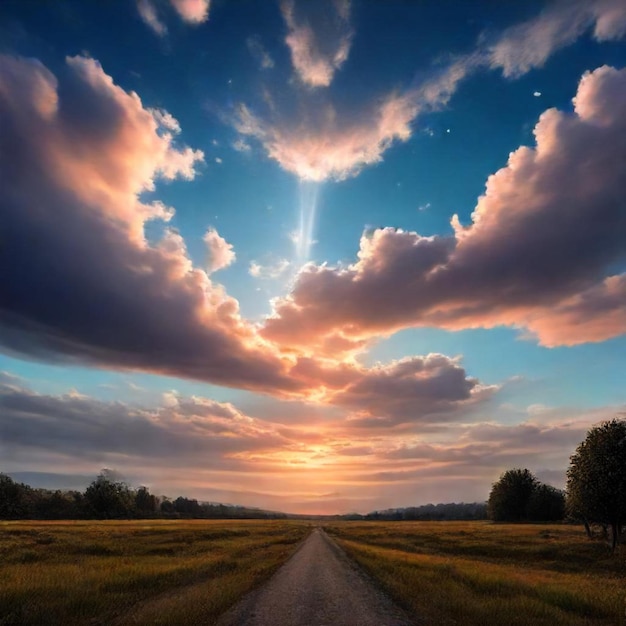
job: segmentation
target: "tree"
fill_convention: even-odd
[[[542,521],[546,522],[563,520],[565,516],[565,494],[560,490],[552,486],[545,484],[538,484],[528,500],[527,507],[527,519],[530,521]]]
[[[156,496],[152,495],[147,487],[141,486],[137,491],[135,495],[135,505],[139,514],[142,515],[154,515],[158,509],[158,500]]]
[[[527,469],[512,469],[504,472],[497,482],[493,484],[488,501],[488,516],[495,521],[526,521],[528,504],[531,496],[539,484],[535,476]]]
[[[0,474],[0,519],[17,519],[29,517],[31,507],[32,495],[32,489],[26,485],[16,482],[9,476],[5,474]]]
[[[611,530],[611,545],[614,550],[622,535],[623,526],[626,522],[626,420],[616,418],[592,427],[587,434],[586,438],[577,448],[575,452],[570,458],[570,466],[567,473],[567,508],[570,515],[582,520],[588,529],[588,523],[607,525]]]
[[[95,515],[99,518],[109,519],[120,518],[127,518],[132,516],[134,512],[135,501],[134,494],[126,483],[115,479],[114,473],[107,469],[103,469],[96,479],[89,485],[85,492],[85,499]]]

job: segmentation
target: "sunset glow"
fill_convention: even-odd
[[[317,1],[119,0],[103,3],[66,0],[44,3],[3,0],[0,11],[0,470],[37,487],[82,488],[104,467],[115,469],[134,485],[148,485],[153,493],[302,513],[347,513],[438,502],[483,501],[502,470],[526,466],[544,482],[563,488],[569,456],[591,425],[626,410],[626,7],[623,0],[534,1],[525,3]]]

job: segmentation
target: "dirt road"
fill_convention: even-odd
[[[218,626],[407,626],[413,623],[356,568],[334,542],[320,529],[315,529],[288,562],[262,587],[246,596],[218,621]]]

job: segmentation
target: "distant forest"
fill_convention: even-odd
[[[212,519],[286,519],[285,514],[241,506],[201,502],[181,496],[174,498],[152,495],[147,487],[132,488],[125,482],[115,479],[115,474],[106,469],[83,492],[74,490],[67,491],[36,488],[15,481],[7,474],[0,474],[0,519],[33,519],[50,520],[73,519],[150,519],[154,518],[175,519],[183,518]]]
[[[173,498],[151,494],[148,488],[144,486],[134,489],[124,482],[115,478],[115,473],[104,469],[93,482],[83,492],[75,490],[66,491],[37,488],[16,481],[6,474],[0,474],[0,519],[33,519],[50,520],[73,519],[274,519],[300,518],[364,520],[422,520],[426,521],[449,520],[472,520],[487,519],[487,503],[466,503],[430,504],[416,507],[400,508],[377,511],[364,515],[353,513],[345,515],[313,516],[281,513],[243,506],[203,502],[181,496]]]
[[[482,503],[456,503],[430,504],[414,507],[391,509],[380,511],[376,511],[363,516],[363,519],[374,520],[410,520],[433,521],[456,520],[483,520],[488,518],[487,507],[487,502]]]

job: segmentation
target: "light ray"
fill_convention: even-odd
[[[299,184],[300,205],[299,226],[295,239],[297,259],[299,264],[306,263],[309,259],[311,247],[314,242],[313,238],[319,197],[319,193],[321,185],[317,182],[301,180]]]

